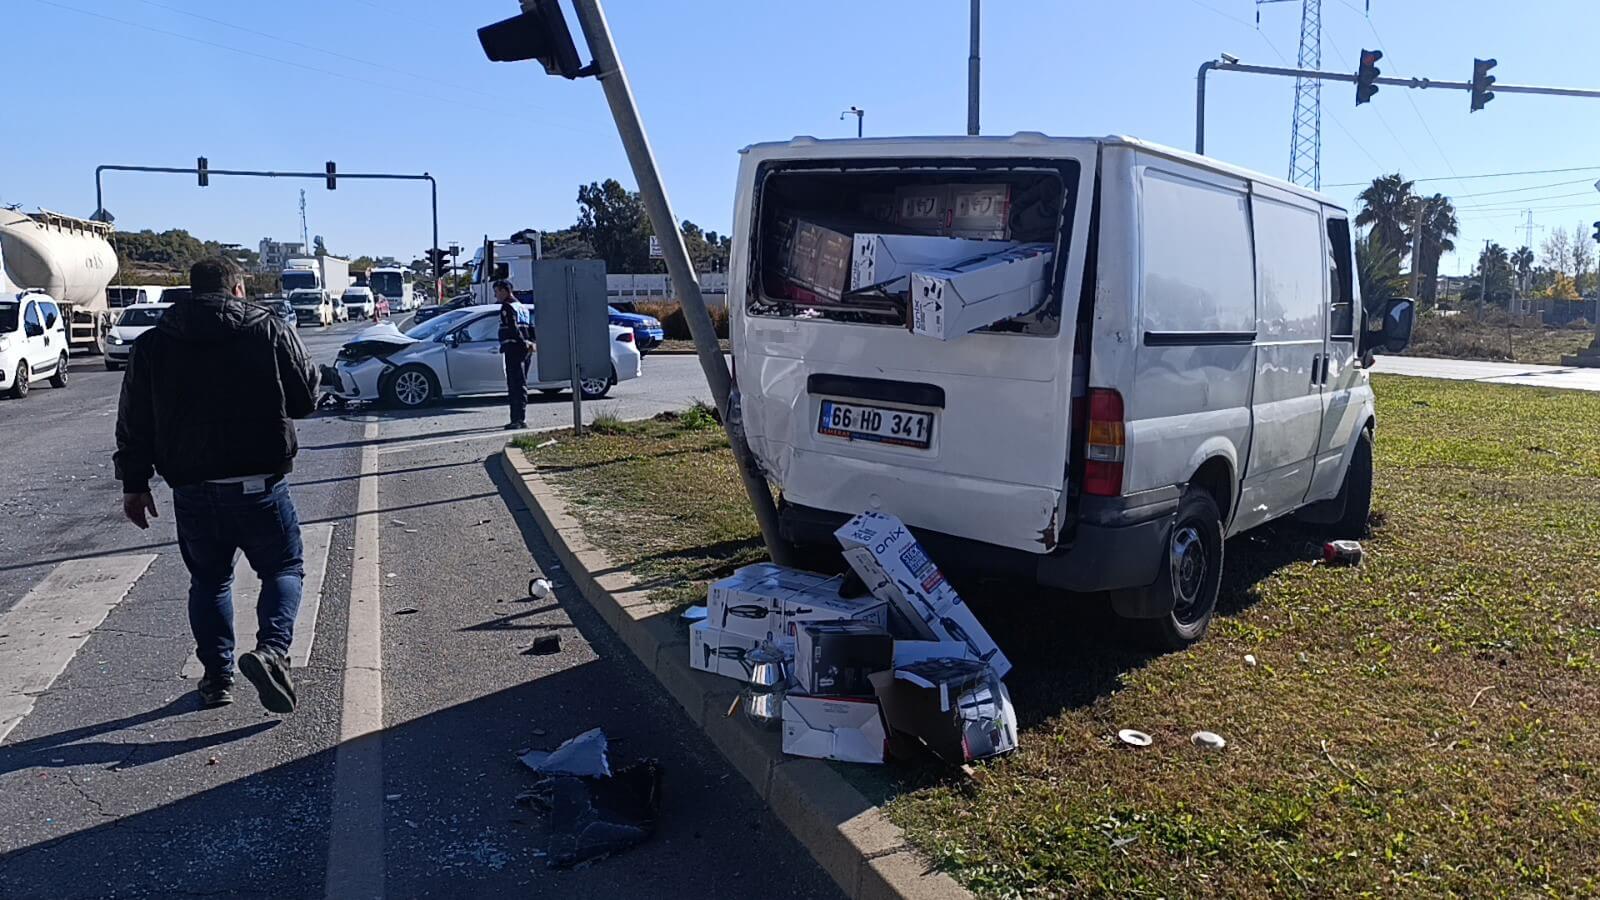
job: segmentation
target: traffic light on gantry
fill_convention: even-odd
[[[1596,243],[1600,243],[1600,220],[1593,223],[1595,231],[1593,237]]]
[[[208,172],[208,159],[202,156],[197,158],[197,170],[198,186],[203,187],[208,186],[209,181]]]
[[[326,181],[326,186],[328,190],[336,190],[336,164],[332,161],[327,161],[325,165]]]
[[[1382,51],[1361,49],[1360,62],[1356,76],[1356,105],[1370,102],[1373,95],[1380,91],[1376,81],[1382,71],[1375,64],[1384,57]]]
[[[523,3],[523,12],[516,16],[478,29],[480,43],[489,61],[518,61],[534,59],[540,62],[548,74],[574,79],[592,73],[591,67],[582,66],[558,0],[530,0]]]
[[[1495,95],[1490,89],[1497,80],[1488,72],[1498,64],[1496,59],[1474,59],[1473,77],[1471,84],[1471,106],[1470,111],[1474,112],[1483,109],[1490,100],[1494,99]]]

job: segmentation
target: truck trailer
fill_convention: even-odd
[[[70,348],[100,353],[103,338],[110,326],[106,289],[118,271],[117,255],[107,239],[113,228],[110,224],[71,217],[42,209],[30,215],[15,209],[0,209],[0,293],[10,295],[29,288],[44,291],[60,308],[67,325]]]

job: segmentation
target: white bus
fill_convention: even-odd
[[[368,285],[374,294],[384,296],[388,301],[391,314],[396,314],[414,309],[417,305],[414,287],[414,276],[410,270],[402,267],[376,267],[368,271]]]

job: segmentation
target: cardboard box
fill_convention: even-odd
[[[776,638],[783,631],[782,602],[788,596],[813,587],[827,580],[827,576],[783,567],[769,562],[742,567],[731,576],[713,584],[709,590],[707,604],[707,622],[720,631],[761,639]]]
[[[945,763],[958,766],[969,762],[1010,752],[1018,745],[1016,716],[1004,684],[991,666],[969,659],[928,659],[869,676],[893,738],[926,748]]]
[[[691,623],[689,647],[691,668],[743,681],[748,680],[749,670],[744,661],[745,655],[762,644],[762,639],[724,632],[714,627],[706,619]]]
[[[837,696],[873,696],[873,687],[867,677],[871,674],[892,669],[894,664],[894,641],[881,626],[855,621],[806,622],[797,629],[794,674],[800,691],[810,694]]]
[[[1052,269],[1053,247],[1048,243],[1020,244],[995,254],[943,268],[920,270],[911,274],[909,327],[912,332],[944,340],[950,340],[1004,320],[1026,314],[1038,308],[1045,298]]]
[[[927,185],[906,185],[895,191],[896,222],[906,229],[923,234],[963,238],[1001,240],[1009,238],[1010,187],[1003,184],[963,184]]]
[[[884,762],[887,731],[876,699],[807,696],[790,693],[785,698],[782,710],[782,751],[791,755],[863,763],[880,763]]]
[[[769,265],[774,265],[780,278],[819,297],[838,301],[848,285],[852,237],[850,232],[791,216],[779,216],[768,236]]]
[[[851,259],[850,289],[857,290],[874,285],[883,285],[890,293],[907,290],[911,273],[921,268],[950,266],[970,258],[996,252],[1012,245],[1002,242],[962,239],[938,236],[886,234],[862,232],[855,234]]]
[[[866,623],[887,631],[890,623],[888,602],[870,593],[859,597],[848,598],[839,596],[839,588],[844,582],[843,576],[837,576],[785,595],[781,601],[781,628],[774,628],[791,652],[795,649],[793,642],[801,626],[810,622],[852,620]]]
[[[899,624],[908,629],[907,637],[923,640],[956,641],[969,647],[973,656],[988,663],[1003,678],[1010,670],[1011,664],[903,522],[891,515],[869,511],[856,516],[835,532],[848,563],[874,595],[887,601],[895,608]]]

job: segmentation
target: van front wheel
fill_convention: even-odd
[[[1220,511],[1213,497],[1206,491],[1191,486],[1183,496],[1168,539],[1167,570],[1162,572],[1172,596],[1172,610],[1157,618],[1133,620],[1131,624],[1140,630],[1145,643],[1162,650],[1181,650],[1203,637],[1213,616],[1220,588],[1224,549]]]

